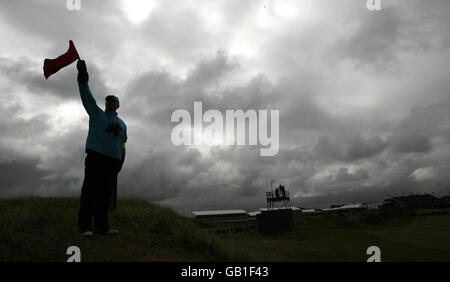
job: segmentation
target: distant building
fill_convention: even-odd
[[[250,218],[245,210],[213,210],[211,211],[193,211],[192,214],[195,219],[201,221],[218,221],[222,222],[233,221],[242,221],[251,220],[251,218]]]
[[[303,214],[312,214],[318,212],[314,209],[302,209],[301,212]]]
[[[332,207],[334,208],[322,209],[323,212],[330,212],[344,210],[349,210],[362,209],[366,208],[362,203],[358,203],[356,204],[348,204]]]
[[[249,217],[253,217],[252,218],[257,216],[257,214],[260,214],[260,211],[252,211],[254,212],[249,212],[247,213]]]
[[[271,208],[270,210],[287,209],[291,209],[293,211],[293,215],[295,216],[299,216],[301,213],[301,209],[300,209],[296,207],[287,207],[289,208],[284,207],[280,208],[276,207],[275,208]],[[250,217],[255,217],[263,211],[267,211],[269,209],[265,208],[260,208],[260,211],[248,212],[248,214]]]

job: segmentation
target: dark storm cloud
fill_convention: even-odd
[[[200,156],[199,152],[195,150],[173,149],[163,149],[151,150],[141,161],[135,162],[133,170],[127,169],[124,173],[124,177],[122,181],[123,185],[130,187],[121,193],[127,195],[132,195],[139,194],[152,199],[159,201],[175,197],[186,185],[188,181],[196,175],[202,172],[206,167]]]
[[[430,51],[431,48],[437,48],[441,50],[446,43],[448,48],[449,37],[447,33],[443,31],[450,27],[450,23],[445,20],[440,20],[446,12],[450,10],[450,5],[448,1],[435,1],[431,4],[420,1],[411,1],[407,2],[395,1],[397,2],[385,4],[381,12],[367,13],[365,11],[357,13],[345,25],[349,32],[337,41],[333,48],[339,56],[353,60],[357,67],[363,67],[378,71],[381,70],[391,69],[399,63],[400,57],[405,53],[411,52],[416,54]]]
[[[235,87],[220,87],[221,81],[226,81],[227,75],[239,68],[239,64],[222,51],[218,51],[213,58],[201,61],[189,71],[185,79],[178,78],[167,72],[148,72],[132,81],[127,87],[127,102],[123,110],[146,117],[150,117],[153,121],[170,126],[170,114],[177,109],[187,109],[192,112],[194,101],[202,101],[205,109],[213,108],[220,110],[239,108],[246,110],[253,108],[264,108],[277,98],[272,86],[264,75],[257,76],[250,80],[245,86]]]
[[[0,126],[2,133],[0,140],[0,149],[2,157],[0,158],[1,176],[1,196],[7,197],[25,195],[65,195],[73,193],[73,186],[79,186],[79,177],[81,173],[82,157],[83,148],[78,144],[79,136],[85,136],[86,130],[79,130],[75,127],[67,134],[50,135],[53,127],[50,114],[40,114],[27,118],[21,116],[28,111],[19,103],[14,102],[10,103],[1,103],[0,108]],[[40,154],[38,148],[44,148],[45,153]],[[78,169],[79,173],[72,173]]]
[[[141,117],[149,118],[153,122],[157,122],[163,125],[170,125],[170,114],[177,109],[186,109],[192,113],[194,101],[202,101],[204,112],[208,109],[216,109],[223,111],[230,109],[241,109],[245,111],[249,109],[266,109],[271,108],[280,110],[281,127],[287,130],[297,129],[319,129],[324,128],[332,122],[329,116],[315,104],[311,97],[310,88],[288,79],[273,83],[268,76],[262,73],[257,74],[241,85],[227,85],[222,82],[227,81],[230,74],[240,75],[240,64],[237,59],[229,56],[226,52],[219,51],[212,58],[203,60],[190,69],[185,79],[181,79],[163,71],[157,72],[153,71],[146,73],[132,81],[127,87],[127,101],[122,110]]]
[[[345,137],[339,140],[332,139],[330,136],[320,136],[317,140],[314,150],[318,158],[328,161],[333,160],[354,161],[360,159],[369,158],[381,152],[386,148],[386,144],[381,138],[377,136],[369,138],[364,138],[358,134],[357,136]]]
[[[449,104],[449,100],[448,100],[441,103],[423,106],[423,105],[414,107],[406,117],[393,128],[393,133],[389,136],[387,141],[389,145],[394,152],[407,153],[411,152],[424,153],[429,152],[432,148],[431,139],[434,137],[440,137],[448,141],[450,138],[449,129],[448,125],[450,124]]]
[[[11,103],[2,103],[0,106],[0,126],[2,133],[0,139],[3,144],[7,145],[8,141],[15,145],[21,141],[27,141],[31,136],[35,138],[44,136],[46,132],[51,126],[48,121],[50,116],[46,114],[39,114],[27,119],[20,116],[26,111],[22,105],[16,102]],[[7,152],[4,146],[5,153]]]
[[[10,138],[26,138],[29,136],[38,136],[44,133],[48,130],[50,126],[48,123],[48,115],[41,114],[34,117],[30,119],[24,119],[19,117],[13,118],[15,116],[8,116],[8,118],[5,118],[0,121],[0,126],[2,130],[2,136]]]
[[[396,54],[401,47],[399,43],[402,38],[401,29],[402,22],[398,14],[398,10],[394,8],[385,8],[382,13],[372,13],[363,18],[360,23],[357,23],[356,31],[352,33],[345,39],[338,43],[339,49],[343,56],[353,59],[360,65],[369,65],[384,68],[386,64],[392,64],[396,59]]]
[[[229,73],[240,66],[223,52],[219,52],[213,57],[199,63],[192,69],[184,80],[177,79],[168,73],[162,72],[150,72],[131,82],[127,95],[130,99],[124,107],[123,112],[131,112],[134,119],[148,119],[161,125],[168,137],[174,125],[169,123],[170,113],[179,108],[192,111],[193,101],[203,101],[205,110],[211,108],[222,110],[229,109],[265,109],[268,105],[281,111],[284,122],[280,125],[288,130],[299,132],[302,128],[318,128],[317,122],[328,120],[327,116],[297,88],[295,83],[284,81],[274,84],[263,74],[255,76],[242,86],[222,87],[208,89]],[[133,180],[140,183],[127,185],[142,194],[166,200],[172,199],[184,191],[178,187],[186,187],[195,182],[194,190],[202,190],[206,202],[214,192],[224,190],[222,186],[237,187],[233,189],[225,189],[231,197],[253,198],[263,193],[271,178],[281,179],[284,183],[304,184],[313,172],[310,163],[306,170],[298,162],[304,161],[294,158],[303,154],[299,151],[291,150],[286,154],[283,149],[277,158],[261,158],[255,148],[245,148],[233,147],[212,149],[211,156],[206,165],[198,160],[199,155],[193,155],[184,170],[177,171],[180,164],[171,162],[178,154],[183,153],[185,148],[181,147],[176,150],[166,150],[167,144],[160,144],[162,148],[155,148],[155,151],[163,151],[163,154],[149,154],[138,166],[133,168]],[[217,180],[222,171],[208,171],[213,160],[221,162],[225,167],[229,166],[236,172],[235,179],[230,179],[226,184]],[[356,153],[350,150],[349,156],[378,150],[376,141],[369,140],[366,149],[361,144]],[[291,169],[285,166],[291,162],[296,162]],[[179,171],[190,171],[190,174],[184,175]],[[149,147],[158,146],[150,143]]]
[[[381,138],[377,136],[375,137],[364,139],[359,135],[349,140],[347,149],[346,154],[346,160],[349,161],[355,160],[363,158],[371,157],[383,151],[385,147],[385,144]]]
[[[37,195],[42,196],[64,196],[78,194],[74,191],[79,191],[81,184],[79,180],[81,173],[82,162],[76,162],[76,168],[81,171],[75,175],[68,175],[70,164],[74,160],[73,155],[61,154],[51,156],[52,166],[46,168],[46,162],[37,156],[29,156],[19,151],[7,147],[2,144],[0,150],[4,152],[0,161],[0,179],[2,180],[0,184],[0,197],[9,197]],[[62,166],[57,167],[56,163],[58,163]]]
[[[240,66],[238,63],[233,61],[228,57],[226,53],[222,51],[218,51],[215,57],[211,59],[202,61],[193,69],[189,72],[186,81],[186,86],[194,91],[202,91],[204,87],[212,86],[218,83],[220,79],[223,79],[226,74],[231,72]]]
[[[2,180],[0,184],[0,191],[1,197],[6,197],[26,195],[32,195],[37,187],[37,183],[41,183],[41,178],[48,174],[49,172],[38,167],[39,159],[30,157],[16,155],[11,157],[7,156],[3,156],[0,160],[0,179]]]
[[[411,133],[405,134],[396,134],[390,137],[388,142],[390,143],[391,147],[394,152],[406,153],[410,152],[425,153],[431,151],[431,146],[430,142],[429,137],[421,134]]]

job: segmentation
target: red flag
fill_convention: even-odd
[[[73,62],[80,58],[74,44],[72,40],[70,40],[69,43],[69,47],[68,51],[64,54],[55,59],[45,59],[43,69],[45,78],[48,79],[48,77],[55,73],[61,69],[69,65]]]

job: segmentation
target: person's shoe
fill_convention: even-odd
[[[80,236],[85,237],[93,237],[93,235],[94,235],[92,231],[86,231],[80,234],[82,235]]]

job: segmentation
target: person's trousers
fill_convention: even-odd
[[[120,160],[89,150],[85,159],[85,175],[82,187],[80,199],[80,207],[78,215],[78,226],[81,232],[89,231],[93,231],[93,222],[94,224],[95,231],[102,232],[109,230],[108,213],[112,192],[113,186],[117,178],[118,168],[121,164]],[[91,219],[94,218],[94,223]]]

